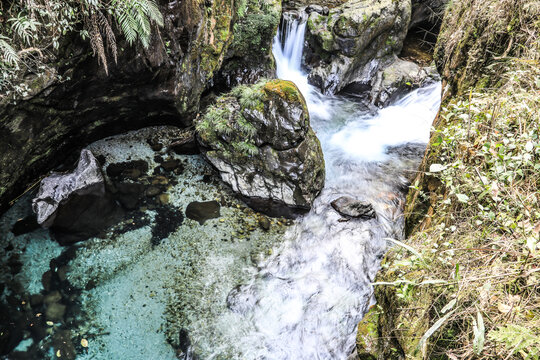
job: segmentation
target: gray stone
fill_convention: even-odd
[[[376,76],[372,81],[370,97],[373,104],[382,107],[386,105],[399,96],[413,89],[427,85],[440,79],[440,77],[434,65],[426,67],[423,67],[413,62],[400,59],[396,59],[393,63],[378,72]]]
[[[367,219],[375,217],[375,212],[371,204],[366,202],[361,201],[347,196],[343,196],[331,202],[331,206],[340,214],[348,217],[357,218],[362,218]]]
[[[41,181],[40,188],[38,194],[32,201],[32,207],[37,216],[38,223],[44,227],[50,227],[53,223],[55,219],[57,211],[62,203],[66,202],[70,196],[75,194],[81,196],[90,194],[100,196],[105,195],[105,186],[103,177],[97,160],[89,150],[82,149],[77,167],[74,172],[67,174],[54,173]]]
[[[411,0],[402,1],[384,0],[375,1],[367,0],[351,0],[331,10],[326,17],[314,11],[309,15],[307,30],[307,41],[309,45],[306,55],[306,62],[311,71],[309,77],[310,82],[321,89],[325,93],[336,93],[353,83],[368,84],[380,68],[392,61],[401,50],[409,25],[411,14]]]

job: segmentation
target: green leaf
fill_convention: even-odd
[[[456,196],[458,200],[459,201],[463,203],[468,203],[469,199],[469,197],[467,195],[463,194],[456,194]]]

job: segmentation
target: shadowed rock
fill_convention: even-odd
[[[123,211],[110,194],[106,193],[104,181],[100,168],[93,154],[87,150],[82,150],[79,162],[74,172],[67,174],[54,174],[42,180],[37,197],[33,199],[33,209],[37,216],[37,221],[41,226],[46,228],[50,227],[58,241],[62,244],[67,244],[85,239],[96,235],[108,227],[120,220],[123,215]]]
[[[348,217],[357,218],[362,218],[367,219],[375,217],[375,211],[370,203],[360,201],[350,197],[344,196],[331,202],[331,206],[340,214]]]
[[[80,195],[86,195],[90,194],[98,196],[103,196],[105,192],[104,180],[97,160],[89,150],[82,149],[77,167],[74,172],[67,174],[62,174],[54,173],[48,177],[44,178],[41,182],[39,191],[36,197],[32,201],[32,207],[37,216],[37,222],[44,227],[50,227],[53,223],[55,219],[57,211],[61,204],[66,202],[70,196],[75,194]]]

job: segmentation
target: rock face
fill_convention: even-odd
[[[233,27],[232,36],[232,41],[226,54],[224,62],[216,80],[222,82],[229,88],[240,84],[255,83],[262,77],[270,78],[275,77],[275,70],[274,61],[271,52],[271,44],[280,22],[281,14],[281,0],[246,0],[245,9],[241,9],[238,13],[238,20]]]
[[[411,0],[405,1],[381,0],[376,2],[369,0],[352,0],[332,9],[326,17],[318,12],[311,12],[308,21],[307,41],[310,49],[306,54],[306,65],[312,69],[309,78],[310,82],[321,89],[325,93],[336,93],[351,84],[368,84],[379,68],[384,64],[392,61],[397,53],[401,50],[411,17]]]
[[[417,88],[427,85],[440,79],[435,66],[423,67],[413,62],[400,59],[396,59],[394,62],[377,73],[371,84],[371,91],[370,95],[372,103],[380,107],[384,106],[405,93]]]
[[[338,212],[342,215],[349,217],[356,218],[362,218],[367,219],[375,217],[375,211],[370,203],[363,202],[347,196],[343,196],[331,202],[331,206]]]
[[[93,56],[89,43],[81,41],[79,34],[66,35],[65,43],[61,44],[57,57],[52,60],[48,74],[36,76],[28,73],[30,92],[23,98],[10,99],[0,95],[0,213],[7,208],[10,200],[14,198],[41,175],[66,161],[69,154],[77,154],[86,145],[104,137],[147,126],[168,124],[184,127],[190,126],[198,111],[202,94],[226,76],[235,77],[234,71],[219,73],[225,61],[230,65],[234,59],[242,59],[251,64],[259,64],[259,70],[242,79],[253,81],[260,75],[272,75],[272,63],[270,52],[273,35],[279,23],[280,0],[261,0],[261,5],[256,7],[252,1],[217,0],[202,2],[194,0],[176,1],[156,0],[164,19],[164,27],[154,32],[147,49],[118,42],[118,64],[110,60],[108,76]],[[241,47],[243,41],[250,45]]]
[[[106,193],[104,179],[96,159],[89,150],[82,150],[76,170],[72,173],[64,174],[54,174],[42,180],[38,194],[32,201],[32,207],[37,216],[38,223],[44,227],[51,227],[60,243],[66,244],[84,239],[91,236],[95,235],[118,220],[123,214],[122,210],[110,195]]]
[[[323,187],[325,175],[324,160],[319,141],[310,126],[308,113],[304,98],[292,82],[279,80],[260,82],[251,86],[240,86],[218,100],[197,123],[198,139],[206,157],[218,170],[222,179],[232,187],[234,191],[245,197],[250,205],[258,210],[269,214],[292,215],[289,209],[308,210],[312,203]]]

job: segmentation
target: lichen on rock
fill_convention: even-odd
[[[292,82],[280,80],[264,80],[250,86],[246,85],[239,86],[218,99],[197,122],[196,126],[199,142],[208,161],[217,168],[223,180],[232,186],[233,190],[245,197],[250,205],[265,213],[291,215],[287,209],[307,210],[323,187],[325,174],[324,160],[320,144],[309,123],[309,116],[303,96]]]

